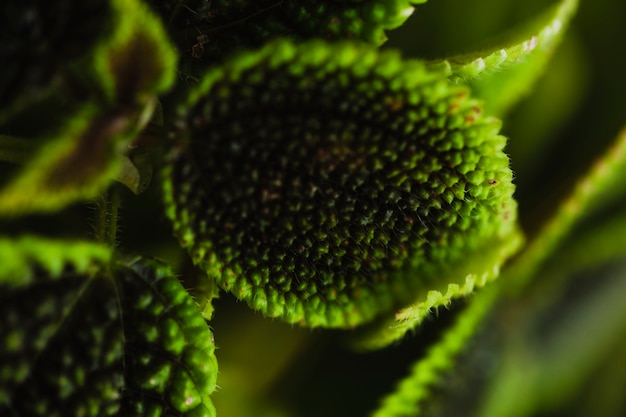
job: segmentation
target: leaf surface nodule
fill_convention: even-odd
[[[498,134],[500,121],[482,115],[480,103],[470,98],[466,89],[449,84],[444,73],[429,70],[420,62],[403,60],[395,53],[342,43],[331,46],[316,41],[296,46],[287,42],[279,42],[227,62],[223,68],[211,71],[179,107],[177,140],[173,141],[170,160],[163,172],[165,203],[179,240],[199,266],[221,286],[266,315],[311,326],[350,327],[374,318],[377,314],[405,304],[454,283],[463,283],[467,275],[447,277],[447,273],[515,231],[516,207],[508,158],[503,152],[506,140]]]

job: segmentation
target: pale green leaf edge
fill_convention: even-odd
[[[467,309],[457,319],[453,326],[445,332],[439,342],[430,347],[424,358],[419,360],[411,367],[409,375],[400,381],[393,392],[384,397],[381,401],[380,407],[371,414],[372,417],[406,417],[419,416],[424,403],[429,399],[433,385],[437,383],[442,373],[454,366],[455,357],[463,348],[466,342],[474,334],[482,319],[486,315],[496,299],[498,294],[494,286],[490,286],[475,295]]]
[[[112,20],[116,22],[114,33],[106,41],[101,43],[95,52],[92,64],[94,73],[102,86],[104,94],[110,102],[115,103],[117,99],[116,94],[116,81],[110,72],[109,61],[111,56],[121,49],[128,47],[141,35],[147,35],[159,49],[150,52],[153,58],[161,63],[161,74],[155,78],[147,88],[147,91],[137,91],[140,100],[144,102],[147,98],[143,95],[150,93],[161,93],[167,91],[173,84],[176,78],[177,53],[160,21],[154,13],[149,10],[148,6],[137,0],[113,0],[113,15]]]
[[[431,62],[429,65],[439,68],[444,68],[452,81],[457,82],[468,82],[481,76],[492,74],[510,65],[523,62],[539,50],[547,54],[558,44],[569,22],[576,12],[578,5],[578,0],[562,0],[559,4],[526,25],[522,31],[524,35],[522,40],[514,41],[488,51],[482,51]],[[529,31],[532,35],[525,35]],[[540,29],[536,29],[540,23]]]
[[[388,318],[377,324],[372,328],[367,328],[363,333],[352,336],[351,347],[357,350],[373,350],[380,349],[399,341],[408,333],[412,331],[441,307],[447,308],[456,298],[466,297],[499,277],[501,268],[505,262],[523,246],[524,240],[522,233],[516,228],[513,232],[486,245],[474,253],[466,255],[467,261],[446,274],[451,277],[444,282],[453,282],[442,288],[429,291],[424,298],[396,312],[394,317]]]
[[[77,273],[90,275],[97,273],[101,266],[110,263],[113,255],[108,247],[92,242],[76,240],[54,240],[28,235],[16,238],[0,237],[0,282],[12,285],[29,285],[34,278],[31,268],[34,264],[50,273],[51,277],[58,277],[62,274],[65,267],[72,266]]]
[[[108,137],[100,139],[117,143],[112,147],[119,149],[120,157],[113,157],[106,163],[106,167],[88,182],[65,188],[60,188],[48,184],[51,172],[64,166],[64,159],[70,156],[80,142],[89,139],[81,137],[89,132],[92,124],[105,119],[99,119],[98,110],[95,106],[87,106],[82,109],[68,121],[61,132],[46,139],[44,144],[35,154],[0,191],[0,216],[11,217],[34,213],[44,213],[56,211],[75,201],[93,198],[110,184],[111,179],[117,175],[121,165],[121,147],[122,137]],[[123,137],[128,136],[128,130],[129,120],[122,117],[111,117],[108,122],[111,133],[116,133]]]

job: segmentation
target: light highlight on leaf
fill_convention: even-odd
[[[506,39],[501,46],[488,51],[469,54],[434,62],[430,65],[445,68],[453,82],[471,84],[473,95],[484,100],[487,111],[499,114],[503,114],[529,90],[534,82],[541,74],[554,50],[558,46],[569,23],[578,8],[578,0],[561,0],[558,4],[517,30],[513,39]]]

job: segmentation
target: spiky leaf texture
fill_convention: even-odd
[[[428,290],[465,281],[465,275],[438,279],[488,242],[513,233],[516,213],[508,159],[502,151],[506,140],[498,134],[499,121],[482,115],[479,103],[469,98],[466,89],[449,85],[444,73],[428,71],[420,62],[403,61],[397,54],[349,44],[327,45],[316,41],[297,46],[288,42],[279,42],[229,62],[223,68],[211,72],[180,107],[178,138],[163,173],[166,208],[182,245],[190,251],[195,262],[217,283],[268,316],[313,326],[348,327],[370,320],[380,312],[427,295]]]
[[[426,2],[423,0],[359,0],[353,1],[283,0],[193,0],[187,1],[151,0],[150,4],[161,14],[181,51],[181,69],[196,76],[226,56],[244,48],[259,47],[274,37],[288,37],[295,40],[318,38],[333,39],[356,39],[377,45],[382,44],[386,39],[385,31],[400,26],[412,13],[414,4]]]
[[[16,240],[0,239],[0,307],[2,318],[0,325],[0,413],[4,416],[188,416],[213,416],[215,411],[208,396],[214,390],[217,372],[212,335],[195,304],[169,269],[156,261],[139,259],[128,262],[114,261],[108,248],[82,242],[52,242],[29,237]]]
[[[610,326],[625,327],[614,318],[623,313],[619,307],[611,308],[608,299],[624,295],[623,274],[620,263],[626,247],[626,217],[618,216],[599,223],[581,224],[593,211],[595,203],[607,201],[607,197],[597,198],[615,186],[615,176],[622,171],[626,137],[622,131],[614,144],[590,169],[539,234],[509,266],[502,281],[474,298],[471,306],[459,315],[457,323],[413,366],[411,374],[397,385],[396,391],[385,398],[375,416],[436,416],[457,415],[461,410],[468,415],[476,415],[481,394],[490,396],[491,415],[532,415],[551,394],[574,389],[586,376],[582,362],[575,362],[580,358],[591,359],[590,351],[612,348],[611,342],[623,345],[623,338],[611,339],[610,333],[620,333]],[[598,331],[591,345],[571,342],[589,329],[584,326],[594,322],[593,316],[603,314],[603,328],[609,329],[605,333]],[[502,364],[502,359],[505,342],[515,357],[521,351],[527,363]],[[506,329],[511,327],[511,317],[516,317],[516,329],[525,329],[526,335],[509,337]],[[509,373],[504,377],[494,378],[494,370],[501,366]],[[569,348],[556,349],[548,345],[562,337],[561,346],[571,344]],[[555,325],[559,320],[576,321],[573,326]],[[575,336],[567,335],[568,328],[582,329]],[[541,336],[532,335],[539,328],[546,328]],[[545,370],[561,367],[559,373]],[[510,399],[516,397],[515,406],[511,408]],[[513,314],[509,310],[525,312],[521,315]],[[577,271],[585,271],[581,277],[576,277]],[[545,254],[554,254],[551,259]],[[584,281],[593,279],[593,284]]]

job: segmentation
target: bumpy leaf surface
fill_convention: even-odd
[[[50,242],[32,238],[0,241],[0,298],[2,347],[0,351],[0,413],[4,416],[211,416],[215,414],[208,394],[214,391],[217,372],[212,335],[195,304],[169,269],[154,261],[142,260],[113,264],[108,248],[80,242]]]
[[[219,70],[212,71],[181,106],[178,137],[163,175],[167,211],[182,245],[189,250],[197,264],[220,285],[266,315],[313,326],[351,326],[370,320],[380,312],[427,295],[429,290],[465,283],[465,274],[449,276],[445,274],[467,260],[468,255],[514,232],[516,209],[507,158],[502,151],[506,139],[498,135],[499,121],[483,116],[479,104],[468,97],[466,89],[449,85],[444,73],[428,71],[420,62],[404,61],[393,52],[379,54],[375,49],[347,44],[328,46],[317,41],[298,46],[282,41],[231,61]]]
[[[626,251],[626,218],[622,215],[581,230],[581,220],[586,219],[598,203],[606,202],[605,192],[615,189],[625,156],[626,135],[622,132],[613,145],[590,169],[539,234],[506,270],[503,280],[474,298],[470,307],[461,313],[456,324],[413,367],[410,375],[399,383],[395,392],[386,397],[374,416],[438,416],[457,415],[461,410],[468,415],[477,415],[482,396],[489,397],[488,415],[531,415],[544,406],[550,396],[568,398],[563,392],[574,391],[588,374],[589,368],[597,365],[608,350],[623,344],[623,337],[614,337],[615,327],[623,329],[623,309],[610,300],[624,296],[623,258]],[[604,331],[597,331],[591,344],[584,343],[581,335],[601,322]],[[506,332],[511,326],[511,316],[516,318],[516,333]],[[506,363],[502,357],[507,348],[514,362]],[[502,373],[496,380],[494,370],[501,367]],[[617,372],[614,376],[623,379],[623,372]]]
[[[366,0],[344,1],[288,0],[217,0],[207,1],[199,0],[183,1],[151,0],[150,4],[161,14],[169,30],[182,53],[181,69],[197,76],[202,73],[204,68],[215,66],[216,61],[240,49],[259,47],[272,38],[283,37],[300,40],[316,38],[333,39],[357,39],[377,45],[382,44],[386,39],[385,31],[400,26],[413,12],[413,4],[422,3],[426,0]]]

